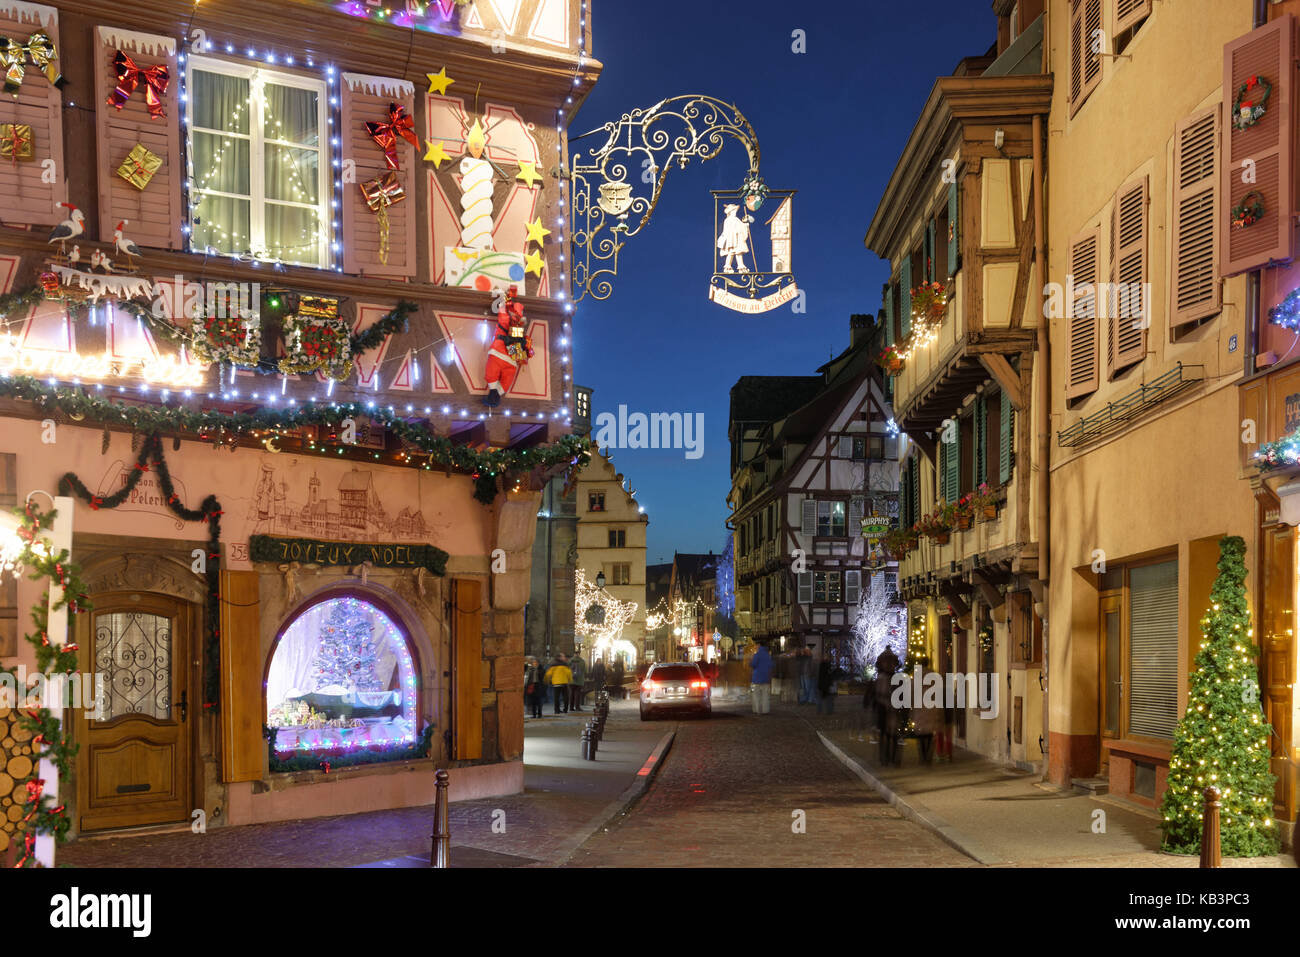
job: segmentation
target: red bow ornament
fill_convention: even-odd
[[[114,58],[114,67],[117,78],[117,85],[106,102],[120,111],[129,99],[141,81],[145,83],[145,98],[152,120],[166,117],[161,97],[166,94],[170,78],[170,73],[166,65],[161,64],[142,70],[130,56],[119,50]]]
[[[366,121],[364,125],[368,134],[384,152],[388,167],[392,170],[401,170],[397,157],[397,137],[402,137],[415,146],[419,147],[419,141],[413,131],[414,127],[414,118],[407,114],[404,107],[395,103],[389,103],[389,122]]]

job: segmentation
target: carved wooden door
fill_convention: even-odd
[[[103,676],[102,704],[97,712],[78,711],[78,801],[78,826],[81,832],[184,821],[191,816],[192,797],[189,666],[196,615],[191,605],[170,597],[140,593],[117,593],[92,596],[94,610],[79,617],[78,638],[87,670]]]

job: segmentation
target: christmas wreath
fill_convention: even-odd
[[[1257,75],[1253,75],[1238,88],[1234,99],[1232,122],[1235,129],[1244,130],[1258,123],[1266,112],[1266,104],[1271,94],[1271,83]]]
[[[336,381],[347,380],[353,370],[351,337],[347,324],[337,317],[337,300],[303,296],[300,300],[298,313],[283,318],[283,332],[286,354],[279,364],[280,371],[287,374],[320,371]]]
[[[1233,207],[1231,214],[1231,223],[1233,229],[1243,229],[1252,226],[1262,218],[1265,212],[1264,196],[1257,190],[1252,190],[1243,197],[1241,202]]]
[[[223,362],[244,366],[256,366],[260,360],[261,325],[256,318],[249,319],[234,316],[225,318],[210,317],[196,320],[192,348],[195,358],[205,363],[219,363]]]

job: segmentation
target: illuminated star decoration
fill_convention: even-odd
[[[445,151],[443,144],[441,140],[428,140],[428,149],[423,159],[427,162],[433,162],[436,168],[440,168],[442,162],[451,159]]]
[[[445,95],[447,91],[447,87],[455,82],[455,80],[446,76],[445,66],[436,73],[430,73],[426,74],[430,82],[428,93],[436,93],[441,95]]]
[[[535,162],[530,161],[522,161],[518,164],[520,168],[516,178],[524,183],[531,188],[535,186],[542,178],[537,171]]]
[[[525,265],[525,273],[532,273],[536,275],[540,278],[544,262],[540,253],[534,251],[527,254]]]
[[[543,226],[540,215],[535,222],[527,224],[527,234],[526,243],[535,242],[540,245],[544,244],[544,238],[552,232]]]

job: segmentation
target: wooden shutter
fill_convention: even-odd
[[[943,474],[941,480],[942,491],[940,496],[949,503],[955,502],[959,495],[958,491],[960,483],[960,426],[954,430],[952,443],[941,441]]]
[[[1111,273],[1113,284],[1105,304],[1104,314],[1108,316],[1108,343],[1111,372],[1116,372],[1142,360],[1145,356],[1150,304],[1147,300],[1146,285],[1148,278],[1148,177],[1142,176],[1124,185],[1115,196],[1112,219]]]
[[[910,492],[912,503],[912,523],[919,521],[921,512],[921,459],[918,457],[913,459],[912,468],[912,483]]]
[[[813,572],[804,572],[797,575],[797,603],[802,604],[808,604],[812,602],[813,598]]]
[[[999,483],[1004,484],[1010,480],[1014,463],[1013,452],[1014,422],[1014,406],[1005,394],[1001,397],[1000,408],[999,453]]]
[[[262,731],[266,713],[263,698],[263,680],[265,661],[262,653],[258,572],[222,570],[220,574],[220,665],[221,669],[220,714],[222,741],[222,782],[262,780],[266,765],[267,747]]]
[[[1102,66],[1102,51],[1095,50],[1097,31],[1101,30],[1102,18],[1101,0],[1072,0],[1070,27],[1070,88],[1069,92],[1070,114],[1074,115],[1095,87],[1100,83]]]
[[[122,234],[142,247],[183,249],[182,224],[188,220],[182,205],[182,181],[184,177],[179,140],[181,117],[176,39],[101,26],[96,28],[95,65],[97,160],[99,183],[99,234],[102,242],[112,242],[117,222],[127,221]],[[142,70],[162,64],[170,75],[166,93],[162,97],[164,116],[154,120],[147,106],[143,81],[119,111],[107,102],[118,82],[113,62],[119,50],[129,56]],[[163,162],[142,191],[116,172],[138,143]]]
[[[407,115],[415,117],[414,84],[404,80],[357,74],[343,73],[341,111],[343,158],[355,162],[356,183],[344,183],[343,224],[344,269],[347,273],[396,277],[414,277],[416,261],[416,211],[415,184],[420,153],[407,141],[399,137],[396,153],[400,169],[394,173],[406,192],[406,199],[388,207],[389,245],[386,264],[380,260],[380,227],[377,214],[369,208],[360,189],[360,185],[382,177],[390,171],[384,153],[370,136],[364,125],[367,121],[388,122],[390,104],[395,103],[405,108]]]
[[[848,530],[851,537],[861,534],[861,528],[864,517],[865,510],[863,498],[855,497],[850,500],[848,512]]]
[[[900,342],[905,344],[910,336],[911,328],[911,290],[913,282],[911,253],[907,253],[904,257],[900,270],[899,286],[900,290]]]
[[[482,618],[481,583],[471,579],[455,579],[452,583],[452,639],[453,643],[452,708],[453,758],[458,761],[482,758]]]
[[[959,182],[949,183],[948,196],[948,225],[949,235],[946,239],[948,244],[947,261],[948,277],[944,277],[945,280],[955,275],[960,267],[960,236],[961,230],[960,221]]]
[[[1289,261],[1293,256],[1293,228],[1295,205],[1293,160],[1295,116],[1294,87],[1296,48],[1296,18],[1288,13],[1224,46],[1225,151],[1222,175],[1223,206],[1218,216],[1225,277],[1265,266],[1271,261]],[[1254,75],[1264,78],[1273,86],[1264,116],[1254,125],[1239,131],[1232,122],[1232,109],[1237,89]],[[1263,195],[1265,211],[1261,219],[1247,228],[1232,229],[1230,212],[1250,190]],[[1247,170],[1253,170],[1255,182],[1242,182]]]
[[[815,536],[817,529],[817,501],[811,497],[805,497],[801,504],[801,533],[805,536]]]
[[[1158,738],[1172,738],[1178,715],[1178,565],[1175,561],[1129,569],[1129,733]]]
[[[847,605],[856,606],[859,604],[861,591],[861,571],[857,570],[846,570],[844,584],[844,600]]]
[[[889,346],[895,342],[892,285],[886,282],[882,291],[882,309],[884,332],[884,345]]]
[[[973,470],[971,489],[975,489],[986,479],[987,445],[986,439],[987,407],[984,395],[978,395],[975,401],[973,413],[973,454],[972,458]]]
[[[0,222],[11,225],[49,225],[67,218],[68,210],[56,207],[68,198],[62,134],[62,100],[60,90],[51,83],[45,73],[24,54],[22,82],[16,96],[0,93],[0,123],[32,127],[32,160],[0,160]],[[65,69],[64,50],[59,32],[58,13],[53,7],[25,3],[0,6],[0,34],[25,46],[32,34],[44,31],[53,43],[58,57],[52,62],[56,70]]]
[[[1137,25],[1151,14],[1151,0],[1116,0],[1113,35],[1117,36],[1121,33]]]
[[[924,250],[923,254],[924,258],[923,267],[926,281],[933,281],[937,278],[935,273],[936,232],[934,220],[928,220],[925,225]]]
[[[1067,398],[1072,399],[1095,391],[1099,383],[1098,350],[1096,305],[1097,295],[1099,230],[1092,229],[1075,236],[1069,243],[1069,268],[1073,286],[1067,306],[1069,323]]]
[[[1219,109],[1218,105],[1184,120],[1177,126],[1175,138],[1173,198],[1173,279],[1170,300],[1170,327],[1175,328],[1213,315],[1221,311],[1221,286],[1219,278],[1219,252],[1217,229],[1219,184],[1217,166],[1219,151]]]

